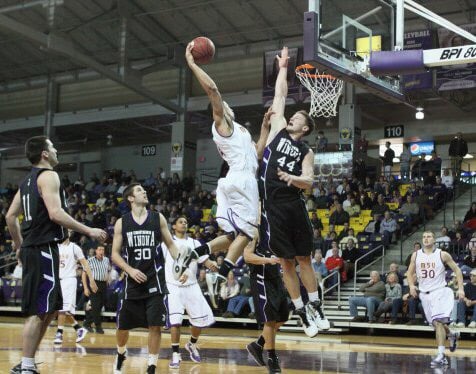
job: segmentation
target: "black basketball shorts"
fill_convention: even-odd
[[[307,256],[311,255],[313,248],[313,231],[311,222],[310,222],[304,201],[300,199],[295,199],[291,201],[281,200],[269,200],[265,201],[261,224],[265,225],[264,230],[267,236],[262,243],[268,243],[268,247],[277,257],[287,259],[292,259],[298,256]]]
[[[22,263],[22,285],[23,289],[22,302],[22,313],[26,316],[41,315],[55,312],[62,309],[63,303],[59,273],[59,252],[57,244],[53,242],[44,244],[38,246],[22,247],[20,252],[20,256]]]
[[[146,298],[138,299],[123,299],[119,302],[119,306],[116,317],[117,328],[121,330],[128,330],[141,327],[146,328],[153,326],[165,326],[167,318],[166,295],[160,294],[155,294]]]
[[[269,279],[264,279],[259,275],[256,277],[250,277],[250,284],[252,292],[256,318],[259,323],[272,322],[284,322],[288,320],[289,315],[289,311],[286,291],[281,278],[277,277]]]

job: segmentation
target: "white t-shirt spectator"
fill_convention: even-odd
[[[443,175],[441,178],[442,179],[442,183],[448,188],[453,188],[454,179],[452,175],[448,175],[448,176]]]

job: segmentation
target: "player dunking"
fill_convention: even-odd
[[[80,327],[74,317],[76,304],[77,281],[76,268],[79,261],[88,278],[92,292],[97,292],[97,286],[92,275],[88,262],[85,258],[82,249],[76,244],[70,241],[72,230],[68,230],[68,236],[59,246],[59,274],[63,299],[63,307],[58,316],[58,326],[54,341],[54,344],[62,344],[63,340],[63,331],[66,320],[72,325],[76,332],[76,343],[81,342],[85,337],[88,329]]]
[[[190,341],[186,343],[185,348],[190,353],[190,358],[193,362],[200,363],[201,359],[197,344],[202,329],[211,325],[215,322],[212,310],[203,295],[197,281],[197,261],[191,262],[187,271],[182,274],[180,281],[175,280],[173,273],[173,259],[170,253],[166,247],[162,246],[164,250],[165,262],[165,275],[169,294],[167,299],[169,316],[167,321],[170,327],[172,354],[172,359],[170,362],[169,367],[173,369],[178,369],[180,365],[181,357],[179,350],[180,336],[180,328],[182,324],[184,311],[186,311],[189,317],[191,326],[191,332]],[[187,236],[188,223],[186,217],[182,216],[175,219],[172,225],[173,233],[173,239],[177,246],[186,246],[193,249],[201,245],[201,243],[194,239]],[[206,255],[198,260],[198,262],[204,261],[204,265],[216,272],[217,269],[215,262],[209,260]]]
[[[254,240],[244,249],[244,260],[249,264],[251,288],[256,312],[256,318],[259,323],[264,325],[262,335],[255,341],[247,345],[247,349],[259,366],[265,366],[266,364],[263,358],[263,347],[268,353],[267,366],[270,373],[280,373],[281,371],[278,358],[275,351],[275,344],[276,334],[280,326],[284,324],[288,319],[289,313],[286,291],[283,284],[278,266],[280,260],[272,255],[266,243],[256,246],[256,240]],[[261,237],[266,238],[263,234]]]
[[[330,327],[322,311],[317,288],[317,283],[311,263],[311,255],[313,248],[313,232],[301,191],[312,187],[314,175],[314,153],[301,139],[313,131],[314,123],[308,113],[302,110],[295,113],[287,123],[284,116],[285,106],[288,89],[287,82],[288,48],[284,47],[281,52],[281,56],[277,56],[279,68],[272,107],[275,114],[271,118],[271,127],[260,166],[259,179],[263,211],[263,219],[261,224],[265,226],[266,240],[270,250],[281,259],[284,283],[295,307],[295,312],[301,319],[307,336],[315,336],[319,329],[326,329]],[[309,302],[305,307],[301,297],[299,279],[295,269],[296,259],[299,264],[301,280],[308,293]]]
[[[58,164],[57,151],[51,141],[46,136],[38,136],[27,139],[25,146],[26,156],[32,165],[32,169],[20,186],[19,190],[15,195],[6,216],[8,228],[16,248],[20,248],[20,258],[23,265],[22,276],[23,293],[22,302],[22,311],[26,318],[23,331],[22,354],[21,363],[12,369],[11,373],[33,374],[38,373],[35,362],[35,354],[49,324],[63,306],[59,275],[59,264],[58,243],[64,240],[67,228],[89,236],[95,240],[102,241],[106,240],[106,233],[100,229],[88,227],[76,221],[65,212],[66,205],[66,196],[57,173],[52,169]],[[23,212],[24,217],[20,228],[18,217]]]
[[[407,274],[408,282],[411,296],[416,297],[419,295],[425,314],[426,320],[433,325],[436,332],[436,339],[438,347],[438,354],[431,362],[431,367],[444,367],[448,365],[448,361],[445,355],[445,341],[448,336],[450,343],[450,351],[455,351],[459,332],[450,330],[448,326],[454,302],[453,291],[447,287],[445,276],[445,265],[449,266],[455,273],[458,283],[458,296],[460,300],[464,299],[463,277],[461,271],[448,253],[436,247],[434,233],[426,230],[423,234],[423,248],[413,253]],[[415,271],[417,277],[418,287],[418,291],[415,283]]]
[[[131,212],[124,215],[115,224],[112,248],[112,259],[114,263],[126,272],[124,295],[117,312],[117,328],[116,332],[117,348],[117,353],[114,364],[114,373],[122,373],[122,367],[127,355],[126,345],[129,337],[129,330],[141,327],[149,329],[148,350],[148,361],[147,374],[155,373],[159,352],[161,336],[161,326],[165,326],[167,315],[167,289],[165,281],[164,267],[165,263],[163,253],[160,246],[162,242],[166,244],[173,257],[177,257],[178,250],[172,239],[165,219],[161,214],[147,209],[148,201],[147,193],[139,183],[132,183],[123,191],[123,198],[131,208]],[[122,248],[125,260],[120,256]]]
[[[195,249],[196,253],[200,256],[215,251],[228,249],[225,261],[218,272],[225,280],[228,273],[234,266],[237,259],[243,252],[244,248],[257,233],[258,211],[259,198],[256,177],[256,172],[258,165],[256,148],[247,129],[234,121],[234,113],[227,103],[223,101],[217,86],[208,74],[196,64],[191,52],[194,46],[193,41],[187,45],[185,57],[190,68],[209,98],[212,107],[214,122],[212,126],[213,139],[221,156],[229,164],[229,170],[225,178],[219,179],[217,190],[217,220],[220,226],[227,234],[219,237],[205,245]],[[174,269],[176,280],[181,274],[181,264],[187,264],[188,260],[180,257]]]

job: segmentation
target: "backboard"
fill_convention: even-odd
[[[398,76],[373,76],[368,69],[369,51],[376,51],[380,50],[389,51],[394,50],[395,42],[395,31],[397,17],[395,7],[384,1],[373,1],[365,0],[357,1],[309,0],[309,11],[304,14],[304,50],[303,61],[317,67],[322,74],[329,74],[362,87],[368,91],[392,102],[405,102],[402,86]]]

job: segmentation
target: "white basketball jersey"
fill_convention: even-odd
[[[197,283],[197,261],[192,261],[189,266],[190,275],[186,282],[182,284],[174,278],[173,273],[173,264],[174,260],[169,251],[166,245],[163,242],[162,247],[163,251],[165,260],[165,274],[166,282],[179,286],[187,286],[192,284]],[[173,239],[177,247],[180,246],[186,246],[193,249],[201,245],[200,242],[192,238],[187,237],[183,239],[178,238],[173,235]]]
[[[216,130],[214,121],[212,128],[213,139],[221,156],[228,164],[231,171],[248,171],[255,175],[258,165],[256,149],[250,134],[246,128],[235,122],[233,122],[233,133],[228,137],[221,136]]]
[[[426,254],[423,249],[418,250],[416,256],[416,271],[419,291],[426,292],[433,291],[437,289],[445,287],[447,285],[445,277],[446,272],[445,270],[445,266],[441,258],[441,251],[439,248],[435,248],[431,254]]]
[[[69,244],[58,244],[59,252],[60,265],[59,274],[60,279],[63,279],[71,277],[76,277],[77,261],[84,258],[84,255],[80,247],[74,243],[70,242]]]

